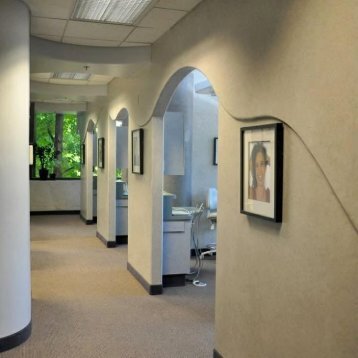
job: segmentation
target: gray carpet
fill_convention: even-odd
[[[199,288],[188,283],[185,287],[166,288],[163,295],[150,296],[126,269],[127,259],[127,247],[123,246],[108,250],[95,236],[96,225],[86,225],[76,216],[32,216],[31,222],[32,280],[32,312],[33,330],[31,338],[24,344],[12,350],[0,354],[1,358],[30,357],[39,358],[76,357],[97,358],[101,357],[138,358],[169,358],[212,357],[213,351],[215,273],[215,260],[205,260],[200,279],[208,283],[207,287]]]

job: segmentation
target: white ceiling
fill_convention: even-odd
[[[137,73],[150,63],[150,46],[203,0],[154,0],[148,9],[137,21],[134,25],[127,25],[71,20],[76,0],[22,0],[29,5],[31,12],[31,35],[36,38],[32,40],[31,49],[31,100],[39,102],[68,103],[74,103],[92,101],[103,95],[102,87],[107,85],[114,77],[128,77]],[[53,79],[53,72],[87,72],[92,74],[88,81]],[[98,88],[96,96],[92,91],[86,95],[84,91],[80,91],[83,96],[77,96],[69,90],[70,86],[75,87],[78,93],[80,86]],[[67,46],[82,45],[75,49]],[[69,54],[68,58],[61,54]]]
[[[31,34],[34,36],[54,41],[79,45],[113,47],[140,46],[150,45],[158,39],[198,4],[203,0],[154,0],[148,11],[133,26],[116,24],[72,20],[71,17],[75,6],[76,0],[23,0],[28,4],[31,10]]]

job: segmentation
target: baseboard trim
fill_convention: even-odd
[[[215,349],[214,348],[213,354],[213,358],[225,358]]]
[[[91,220],[89,220],[85,219],[80,213],[80,217],[83,222],[87,225],[90,225],[95,223],[93,219]]]
[[[30,320],[30,323],[24,328],[18,332],[6,337],[0,338],[0,353],[11,349],[23,343],[30,337],[32,328],[32,323]]]
[[[108,248],[112,248],[116,247],[116,242],[114,241],[107,241],[97,230],[96,233],[96,237],[100,239],[103,244]]]
[[[186,275],[184,274],[175,274],[173,275],[163,275],[162,279],[163,281],[163,288],[168,287],[176,287],[185,286],[186,279]]]
[[[58,211],[30,211],[30,215],[32,216],[41,215],[76,215],[80,214],[80,210],[62,210]]]
[[[158,295],[163,293],[163,285],[150,285],[142,276],[128,261],[127,263],[127,269],[139,282],[150,295]]]
[[[128,244],[128,236],[126,235],[117,235],[116,238],[116,243],[119,245]]]

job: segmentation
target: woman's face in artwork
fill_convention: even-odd
[[[255,163],[255,170],[257,186],[264,186],[265,180],[266,166],[266,162],[264,156],[262,152],[258,152],[256,156]]]

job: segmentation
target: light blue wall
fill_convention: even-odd
[[[206,202],[206,195],[210,187],[217,187],[217,166],[213,166],[213,139],[218,136],[218,102],[217,97],[209,94],[201,94],[195,92],[196,84],[207,79],[199,71],[195,71],[183,80],[178,87],[168,107],[164,120],[174,113],[182,114],[182,118],[184,127],[184,157],[185,161],[184,166],[185,171],[183,175],[165,175],[164,180],[164,190],[175,194],[174,206],[196,206]],[[206,213],[204,213],[200,221],[199,232],[201,247],[216,241],[216,230],[210,231],[210,223],[206,217]],[[172,134],[172,137],[165,136],[164,141],[170,143],[177,134]],[[166,159],[174,161],[175,161],[175,157]],[[164,131],[166,134],[171,133],[168,131]]]

